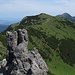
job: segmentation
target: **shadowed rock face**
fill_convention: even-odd
[[[28,37],[27,30],[23,29],[19,29],[18,31],[14,31],[14,32],[7,31],[6,35],[7,47],[7,52],[6,59],[3,59],[3,60],[0,65],[0,75],[47,75],[48,69],[46,63],[44,61],[36,48],[34,48],[30,51],[27,50],[28,41]]]

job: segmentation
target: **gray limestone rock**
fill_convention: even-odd
[[[29,52],[27,48],[28,42],[28,34],[26,29],[19,29],[18,31],[14,31],[14,32],[7,31],[6,35],[7,47],[7,51],[6,60],[5,58],[2,62],[1,60],[0,67],[0,75],[47,75],[48,70],[47,66],[45,62],[41,56],[38,51],[38,49],[34,48],[34,49],[30,51]]]

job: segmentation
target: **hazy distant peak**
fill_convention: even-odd
[[[61,17],[71,21],[75,22],[75,18],[73,17],[68,13],[64,13],[56,16]]]
[[[67,15],[72,16],[68,13],[64,13],[61,15]]]
[[[71,15],[67,13],[63,13],[61,16],[69,18],[69,17],[73,17]]]

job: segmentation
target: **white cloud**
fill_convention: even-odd
[[[75,1],[73,0],[54,0],[56,1],[48,0],[39,0],[41,1],[35,0],[14,0],[10,1],[12,0],[9,0],[5,1],[1,3],[0,4],[0,8],[1,12],[0,10],[0,15],[3,14],[5,16],[10,16],[15,17],[13,16],[19,17],[17,16],[21,17],[25,15],[36,14],[41,12],[45,12],[50,14],[55,15],[65,12],[69,12],[71,14],[75,15],[75,10],[74,6],[75,8],[75,3],[74,5]]]

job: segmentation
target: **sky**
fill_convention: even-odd
[[[26,16],[35,15],[42,13],[46,13],[54,16],[59,14],[66,13],[64,12],[71,14],[73,16],[75,16],[75,0],[0,0],[0,19],[6,19],[19,18],[20,19]]]

